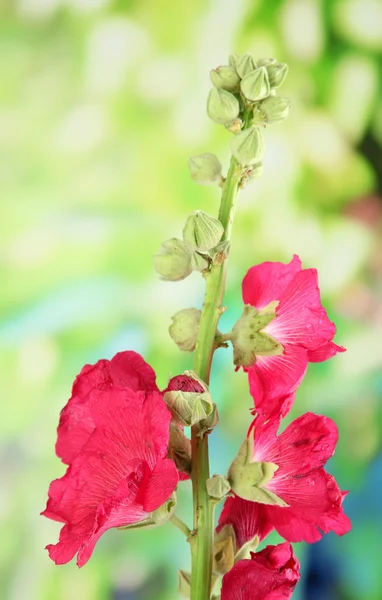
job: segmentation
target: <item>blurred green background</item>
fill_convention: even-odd
[[[299,253],[305,267],[318,267],[325,305],[338,326],[337,341],[349,350],[326,364],[311,365],[295,402],[291,419],[308,410],[325,413],[338,421],[341,441],[329,466],[342,488],[351,490],[344,507],[353,520],[353,530],[345,539],[330,535],[314,546],[296,545],[304,576],[294,596],[298,600],[379,600],[382,596],[380,553],[382,530],[382,459],[381,455],[382,337],[382,105],[381,92],[382,2],[377,0],[174,1],[168,0],[2,0],[0,30],[1,325],[0,514],[0,597],[9,600],[168,600],[176,598],[176,568],[188,568],[188,548],[180,533],[169,525],[155,530],[131,533],[111,530],[102,537],[90,562],[80,571],[73,563],[57,568],[49,560],[43,546],[56,541],[60,525],[38,516],[44,507],[49,482],[65,471],[53,452],[59,411],[70,395],[72,381],[83,365],[127,348],[141,352],[155,368],[161,388],[171,376],[191,366],[191,355],[179,353],[167,333],[171,315],[181,308],[202,305],[203,281],[197,273],[177,285],[159,281],[152,269],[152,256],[164,239],[179,235],[187,213],[198,208],[217,214],[220,190],[199,187],[188,177],[187,158],[195,153],[215,152],[227,167],[230,134],[208,120],[205,109],[210,69],[227,62],[228,53],[250,51],[256,56],[273,56],[290,64],[290,74],[282,91],[293,101],[289,120],[267,128],[264,176],[242,192],[235,224],[222,329],[230,328],[241,312],[241,281],[249,266],[267,259],[289,261],[293,253]],[[224,472],[247,430],[251,403],[245,374],[233,372],[231,351],[219,350],[215,357],[212,388],[220,407],[221,424],[211,437],[212,472]],[[185,483],[179,495],[180,514],[190,522],[189,485]]]

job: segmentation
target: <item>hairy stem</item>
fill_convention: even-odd
[[[206,481],[209,477],[208,435],[200,432],[199,426],[195,424],[192,428],[191,440],[192,446],[192,475],[194,514],[194,529],[191,541],[192,568],[191,579],[191,600],[209,600],[211,593],[212,563],[212,548],[214,525],[213,516],[214,504],[209,498],[206,487]],[[203,381],[209,383],[212,359],[215,346],[215,339],[218,321],[222,312],[222,304],[225,288],[227,268],[227,256],[223,254],[205,275],[206,283],[206,293],[199,328],[194,360],[194,370]],[[237,162],[232,156],[229,170],[224,184],[219,214],[219,218],[224,228],[223,240],[230,240],[236,201],[243,169]]]

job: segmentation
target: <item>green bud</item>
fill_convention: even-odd
[[[240,78],[237,73],[235,68],[232,66],[221,66],[214,70],[211,70],[210,75],[211,80],[214,86],[228,91],[233,91],[238,88],[238,84],[240,83]]]
[[[236,69],[238,74],[242,79],[251,72],[255,70],[257,66],[251,54],[246,52],[245,54],[237,58],[236,63]]]
[[[236,69],[237,64],[241,57],[239,54],[234,53],[229,55],[229,66],[233,67]]]
[[[241,90],[246,99],[252,102],[259,101],[265,98],[269,95],[270,89],[270,85],[268,77],[267,70],[265,67],[261,67],[249,73],[241,82]]]
[[[211,497],[219,500],[223,498],[227,495],[231,488],[227,478],[221,475],[215,475],[211,478],[207,479],[206,484],[207,492]]]
[[[172,316],[172,323],[169,328],[170,336],[181,350],[191,352],[195,349],[201,314],[200,310],[193,308],[186,309],[182,309]]]
[[[222,181],[222,166],[218,158],[213,154],[209,153],[205,153],[200,155],[189,158],[189,169],[192,179],[197,183],[201,185],[219,185]]]
[[[168,451],[168,457],[173,460],[178,470],[191,475],[191,467],[192,463],[191,458],[191,442],[185,435],[182,429],[178,425],[171,421],[170,426],[170,435]]]
[[[228,480],[234,493],[240,497],[247,500],[264,504],[286,507],[287,503],[266,487],[267,483],[271,480],[278,467],[275,463],[267,462],[253,462],[254,429],[242,445],[237,456],[231,465],[228,472]]]
[[[231,339],[234,351],[234,361],[235,365],[248,367],[256,362],[256,355],[263,356],[273,356],[283,354],[283,346],[271,336],[265,332],[261,330],[276,317],[275,308],[273,304],[262,311],[257,311],[257,309],[250,305],[245,306],[242,315],[233,328]]]
[[[178,281],[184,279],[192,272],[191,259],[192,254],[190,249],[183,241],[173,238],[162,243],[160,250],[154,257],[154,267],[157,273],[164,279],[170,281]]]
[[[217,575],[221,576],[231,570],[234,565],[236,548],[236,538],[234,530],[232,526],[228,525],[223,528],[215,537],[213,548],[213,572]]]
[[[285,80],[289,69],[287,63],[275,63],[268,66],[267,65],[267,69],[269,81],[272,88],[276,88],[280,87]]]
[[[191,574],[186,572],[182,570],[178,570],[178,590],[181,596],[185,598],[189,599],[191,595]]]
[[[209,434],[219,422],[219,416],[217,407],[216,403],[213,403],[213,407],[211,412],[206,419],[201,420],[199,424],[199,432],[198,434],[201,438],[205,434]]]
[[[280,121],[288,117],[290,105],[290,102],[288,98],[281,96],[275,96],[271,95],[260,103],[258,106],[258,112],[254,116],[255,121],[259,114],[262,123],[267,123],[269,124],[275,122]]]
[[[211,413],[213,409],[212,397],[208,391],[202,393],[194,392],[186,392],[181,390],[177,391],[173,391],[169,391],[164,394],[164,400],[170,411],[175,422],[183,426],[191,426],[208,417]]]
[[[258,67],[263,66],[268,67],[268,66],[273,64],[276,63],[276,59],[272,58],[261,58],[256,61]]]
[[[265,147],[262,132],[257,126],[252,126],[248,129],[246,129],[235,135],[231,141],[231,151],[232,153],[241,165],[247,165],[259,162],[264,154]]]
[[[217,219],[200,210],[196,210],[187,219],[183,232],[183,239],[192,248],[199,251],[207,251],[216,246],[219,242],[224,232],[224,228],[220,221]]]
[[[215,122],[223,125],[231,122],[239,115],[240,107],[237,98],[228,91],[213,87],[210,92],[207,103],[207,112],[209,117]]]

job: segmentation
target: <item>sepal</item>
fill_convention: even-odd
[[[195,156],[189,158],[189,169],[191,177],[195,182],[201,185],[220,185],[222,181],[222,166],[218,158],[213,153],[206,153]]]
[[[220,500],[226,496],[229,492],[231,488],[229,482],[226,477],[222,475],[218,475],[214,474],[212,478],[207,479],[206,484],[207,491],[210,496],[215,499]]]
[[[195,308],[187,308],[179,311],[174,315],[172,317],[172,323],[169,328],[170,335],[173,340],[182,351],[192,352],[195,349],[201,315],[201,311]]]
[[[164,242],[163,242],[159,251],[154,257],[154,267],[156,271],[164,280],[173,281],[178,281],[186,278],[192,271],[191,260],[192,254],[191,250],[186,243],[175,238],[172,238]]]

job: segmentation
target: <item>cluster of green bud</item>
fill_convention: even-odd
[[[156,271],[164,280],[171,281],[179,281],[184,279],[190,275],[193,270],[204,271],[209,268],[212,258],[215,254],[214,250],[219,244],[224,232],[224,229],[220,221],[212,216],[202,211],[198,210],[190,214],[183,229],[183,240],[172,238],[162,243],[160,250],[154,257],[154,267]]]
[[[210,92],[207,103],[207,111],[210,118],[215,122],[223,125],[235,135],[231,143],[231,150],[240,165],[247,166],[260,164],[264,151],[264,141],[260,127],[286,118],[289,111],[289,99],[277,95],[277,89],[283,84],[288,72],[288,66],[284,63],[279,63],[274,59],[264,58],[256,61],[250,53],[240,55],[230,55],[229,60],[229,65],[225,65],[211,71],[210,76],[214,86]]]

